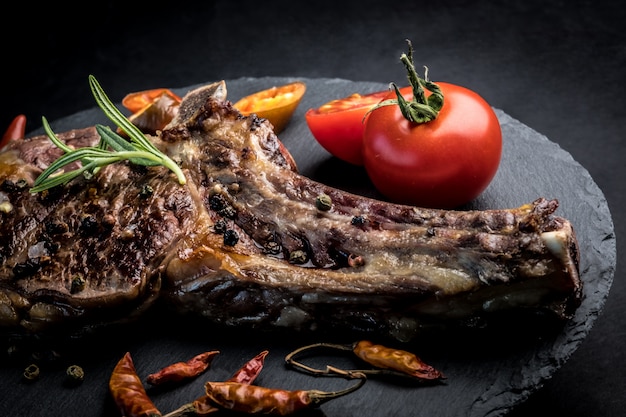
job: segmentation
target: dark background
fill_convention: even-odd
[[[94,106],[86,75],[94,73],[111,98],[120,100],[128,92],[157,87],[181,87],[222,79],[270,76],[342,78],[359,81],[404,83],[406,75],[398,57],[406,50],[405,38],[413,40],[416,66],[428,65],[431,79],[461,84],[478,92],[493,106],[497,107],[556,142],[588,170],[609,201],[617,236],[618,262],[614,283],[603,311],[589,335],[567,363],[540,389],[510,415],[515,416],[543,415],[576,417],[624,415],[626,408],[626,286],[622,280],[625,227],[626,189],[624,182],[626,83],[626,11],[620,1],[542,1],[532,0],[488,3],[467,1],[405,2],[389,0],[344,2],[323,0],[312,2],[278,1],[268,2],[240,1],[170,2],[168,7],[151,2],[97,2],[65,10],[51,1],[39,6],[16,2],[11,13],[3,12],[1,51],[3,69],[0,126],[6,126],[20,112],[28,117],[28,131],[40,127],[42,115],[54,120]]]

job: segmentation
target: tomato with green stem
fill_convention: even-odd
[[[423,79],[418,76],[413,64],[412,49],[409,41],[409,55],[403,54],[401,59],[407,70],[412,92],[402,91],[392,83],[395,92],[373,109],[366,120],[363,142],[363,157],[366,171],[376,189],[388,199],[395,202],[433,208],[454,208],[470,202],[484,191],[493,179],[500,164],[502,149],[502,133],[498,118],[491,106],[476,92],[461,86],[443,82],[435,83],[428,80],[427,68]]]

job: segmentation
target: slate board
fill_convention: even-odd
[[[468,339],[456,344],[450,340],[424,340],[415,345],[425,347],[417,353],[427,362],[444,372],[447,378],[445,384],[424,386],[374,378],[356,393],[333,401],[306,415],[354,417],[359,416],[441,415],[452,416],[501,416],[523,401],[557,371],[586,337],[603,306],[610,290],[616,265],[616,244],[612,218],[603,194],[586,170],[558,145],[496,108],[503,131],[503,159],[498,173],[486,191],[464,209],[514,208],[542,197],[559,199],[560,204],[557,213],[571,221],[577,233],[581,252],[581,274],[584,285],[583,301],[574,318],[560,331],[516,341]],[[115,364],[128,350],[131,354],[141,378],[165,365],[186,359],[205,350],[221,350],[205,376],[172,390],[148,390],[154,402],[164,414],[203,394],[204,380],[225,380],[246,361],[265,348],[270,351],[257,384],[277,388],[335,390],[344,388],[347,382],[333,378],[314,378],[286,369],[283,357],[293,349],[312,341],[305,335],[282,335],[249,332],[225,331],[194,323],[185,324],[172,317],[156,315],[122,328],[109,329],[52,347],[54,354],[44,348],[36,354],[45,356],[41,379],[31,385],[22,382],[21,373],[33,357],[5,360],[0,371],[0,385],[4,397],[0,404],[0,415],[31,416],[69,415],[84,416],[119,415],[108,393],[108,379]],[[305,123],[304,114],[307,109],[356,92],[365,93],[386,89],[386,84],[335,79],[280,78],[268,77],[227,80],[228,98],[233,102],[253,92],[298,80],[307,83],[307,91],[292,120],[280,137],[295,159],[302,174],[344,190],[379,198],[362,168],[351,166],[332,157],[314,140]],[[57,132],[101,123],[110,124],[95,107],[54,122],[51,127]],[[68,385],[63,369],[73,363],[79,363],[85,370],[87,379],[80,385]],[[196,86],[174,90],[181,94]]]

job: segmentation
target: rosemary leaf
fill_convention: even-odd
[[[103,167],[110,164],[126,160],[134,164],[149,166],[163,165],[173,172],[181,185],[186,184],[186,179],[180,167],[165,154],[160,151],[146,136],[121,113],[109,99],[93,75],[89,75],[89,81],[92,93],[98,105],[109,119],[128,135],[129,141],[119,135],[110,128],[102,125],[94,126],[100,137],[99,143],[95,146],[74,149],[65,144],[55,135],[45,117],[42,118],[43,127],[50,140],[65,153],[43,171],[37,179],[31,189],[31,193],[37,193],[59,185],[64,185],[75,178],[86,173],[95,174]],[[69,171],[62,171],[71,163],[80,163],[79,168]]]
[[[59,140],[55,133],[52,130],[46,118],[42,116],[42,123],[44,130],[49,138],[58,148],[62,149],[65,153],[71,152],[74,150],[73,149],[64,144],[61,140]]]
[[[122,114],[119,110],[109,99],[94,76],[90,74],[89,79],[92,92],[97,103],[102,109],[108,118],[117,126],[129,136],[130,140],[143,149],[157,153],[160,152],[150,141],[146,139],[144,134]]]
[[[46,178],[46,181],[38,185],[33,186],[30,191],[32,193],[37,193],[54,187],[60,185],[64,185],[92,168],[90,165],[85,165],[79,169],[67,172],[57,175],[50,176]]]
[[[64,154],[47,167],[34,182],[34,186],[40,186],[46,183],[48,178],[53,176],[58,171],[62,169],[66,166],[72,163],[90,158],[97,158],[107,155],[110,152],[93,147],[84,147]],[[95,163],[90,159],[90,163],[83,164],[83,168],[93,163]],[[85,170],[81,168],[79,174]]]
[[[95,127],[103,142],[118,152],[131,151],[135,151],[136,147],[132,144],[111,130],[108,126],[96,125]],[[149,166],[161,165],[162,161],[161,158],[154,160],[143,158],[133,158],[129,160],[135,164]],[[146,153],[150,153],[147,150]]]
[[[102,143],[104,144],[103,149],[106,149],[107,145],[111,147],[114,151],[124,151],[133,150],[134,148],[133,144],[132,144],[125,139],[116,134],[107,126],[96,124],[95,126],[96,130],[101,138]]]

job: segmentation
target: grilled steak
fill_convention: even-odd
[[[91,326],[134,318],[158,301],[182,314],[192,313],[218,324],[264,328],[321,329],[338,327],[361,331],[373,331],[407,341],[424,329],[451,324],[469,325],[509,312],[547,312],[560,320],[570,318],[581,301],[577,242],[570,222],[554,214],[559,203],[541,198],[515,209],[478,211],[447,211],[392,204],[336,190],[298,174],[295,163],[265,120],[241,115],[225,98],[225,84],[218,83],[190,92],[182,101],[178,116],[164,130],[150,139],[184,169],[188,184],[180,185],[168,169],[120,163],[105,167],[92,178],[82,178],[33,196],[28,189],[35,179],[61,152],[44,135],[12,142],[0,152],[0,323],[3,328],[37,332],[62,326]],[[57,135],[73,147],[97,144],[99,138],[94,127]]]

